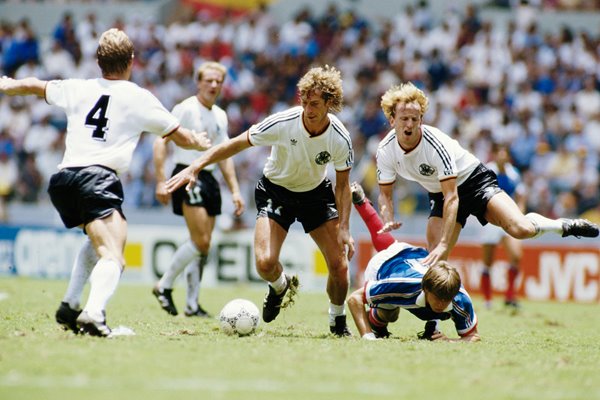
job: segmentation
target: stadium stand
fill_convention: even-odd
[[[94,54],[99,33],[111,25],[124,29],[136,44],[134,81],[154,92],[168,108],[194,92],[193,69],[203,61],[214,58],[228,66],[229,72],[220,103],[230,116],[230,135],[237,135],[261,118],[296,102],[295,82],[313,64],[334,64],[343,72],[346,107],[339,116],[352,133],[357,162],[351,179],[360,181],[371,199],[377,194],[373,157],[378,141],[389,128],[379,109],[380,96],[390,85],[409,80],[427,91],[432,102],[425,120],[449,133],[485,162],[493,142],[507,143],[530,193],[529,209],[551,217],[584,215],[598,223],[600,216],[600,32],[567,25],[544,28],[543,11],[580,9],[597,18],[600,14],[599,1],[569,0],[496,1],[456,2],[454,6],[440,10],[423,1],[404,4],[400,10],[375,18],[363,16],[351,3],[330,2],[318,12],[299,1],[291,18],[281,18],[265,4],[246,13],[212,12],[202,9],[184,8],[177,13],[177,19],[166,23],[151,17],[101,19],[93,11],[82,17],[64,11],[48,34],[40,35],[30,19],[10,21],[0,16],[0,68],[3,75],[22,77],[32,75],[47,79],[96,77]],[[61,157],[65,117],[41,100],[0,98],[0,202],[47,203],[46,183]],[[144,137],[137,148],[130,172],[123,178],[129,207],[144,208],[156,206],[151,156],[152,142]],[[261,171],[264,158],[248,152],[235,158],[248,205],[253,206],[253,183]],[[423,191],[408,183],[402,184],[401,212],[418,213],[428,209]]]

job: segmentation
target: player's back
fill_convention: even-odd
[[[75,79],[49,82],[46,89],[46,98],[49,104],[56,105],[64,109],[67,115],[67,126],[66,149],[60,168],[98,164],[108,167],[120,173],[127,170],[134,150],[140,135],[145,131],[164,136],[178,127],[178,120],[168,112],[156,98],[148,91],[131,82],[122,80],[109,80],[100,78],[85,80]]]

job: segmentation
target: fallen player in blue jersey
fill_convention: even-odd
[[[347,303],[361,337],[372,340],[389,336],[388,323],[397,321],[400,309],[404,308],[421,320],[427,321],[424,332],[419,335],[421,339],[452,341],[479,341],[480,337],[477,330],[477,319],[471,299],[461,284],[460,276],[456,269],[445,261],[439,261],[429,268],[421,263],[428,253],[425,249],[402,242],[393,241],[386,249],[379,251],[369,262],[365,271],[365,284],[349,296]],[[460,339],[450,339],[437,328],[437,321],[452,319]],[[352,184],[353,201],[358,208],[372,207],[369,201],[364,201],[364,194],[356,196],[357,189],[363,191],[358,185]],[[379,218],[364,219],[367,225],[381,223]],[[360,216],[377,214],[373,208],[370,213],[360,208]]]

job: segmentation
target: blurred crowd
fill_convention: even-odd
[[[217,16],[195,11],[168,25],[136,19],[101,22],[93,13],[78,21],[65,13],[50,37],[39,37],[27,19],[16,24],[0,23],[0,73],[16,77],[35,76],[44,79],[98,77],[95,54],[99,34],[112,25],[123,29],[136,44],[135,66],[132,80],[153,92],[170,109],[181,100],[195,93],[193,70],[204,60],[218,60],[227,66],[229,71],[219,103],[228,112],[231,136],[235,136],[269,114],[297,104],[295,84],[311,65],[331,64],[341,70],[344,84],[345,107],[339,116],[352,134],[356,162],[351,179],[360,181],[372,199],[377,197],[374,156],[378,142],[390,128],[379,107],[380,97],[391,85],[410,80],[428,93],[431,106],[424,120],[451,135],[485,162],[494,142],[509,144],[513,161],[521,172],[529,194],[528,209],[552,217],[585,216],[598,222],[600,210],[600,32],[578,31],[565,26],[553,32],[541,31],[537,19],[544,1],[521,1],[511,7],[513,17],[507,25],[482,19],[476,5],[467,5],[463,10],[449,6],[442,18],[435,18],[425,0],[375,22],[332,4],[320,16],[307,9],[300,10],[290,21],[275,21],[266,6],[237,18],[227,13]],[[46,185],[62,156],[66,122],[64,114],[38,99],[1,97],[0,102],[0,198],[11,201],[47,202]],[[131,170],[123,179],[127,205],[134,207],[155,207],[151,137],[144,136],[136,150]],[[237,169],[247,203],[253,207],[253,184],[260,175],[268,149],[255,149],[236,156]],[[400,213],[427,212],[428,202],[425,191],[411,183],[397,182]]]

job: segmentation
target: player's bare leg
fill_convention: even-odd
[[[591,237],[596,237],[600,234],[598,226],[584,219],[551,219],[536,213],[523,214],[513,199],[509,197],[506,193],[500,192],[490,199],[487,206],[485,217],[487,221],[503,228],[508,234],[517,239],[524,239],[533,238],[548,232],[555,232],[562,236]]]
[[[127,223],[120,213],[115,211],[108,217],[101,219],[97,219],[86,225],[86,230],[91,241],[99,256],[98,260],[90,276],[90,293],[86,304],[82,312],[76,320],[82,331],[98,336],[108,336],[112,330],[106,325],[105,309],[108,302],[116,290],[124,264],[123,254],[127,233]]]
[[[329,309],[330,325],[330,331],[338,336],[350,336],[351,334],[346,324],[345,301],[348,291],[349,284],[348,269],[348,262],[346,254],[342,245],[337,241],[339,226],[339,220],[336,219],[327,221],[309,233],[323,254],[328,267],[327,291],[330,301]]]
[[[484,268],[483,269],[480,282],[481,289],[483,294],[486,308],[490,309],[492,305],[492,297],[491,274],[491,270],[493,262],[494,255],[496,248],[496,244],[489,244],[487,243],[482,245],[483,259]]]
[[[269,290],[263,302],[263,320],[268,323],[274,320],[278,315],[281,309],[284,297],[292,285],[294,285],[293,289],[290,293],[294,294],[297,289],[298,283],[298,279],[285,274],[282,265],[279,260],[282,245],[287,235],[287,231],[281,227],[278,223],[271,219],[266,217],[258,217],[256,223],[254,240],[256,267],[259,276],[268,282]]]

